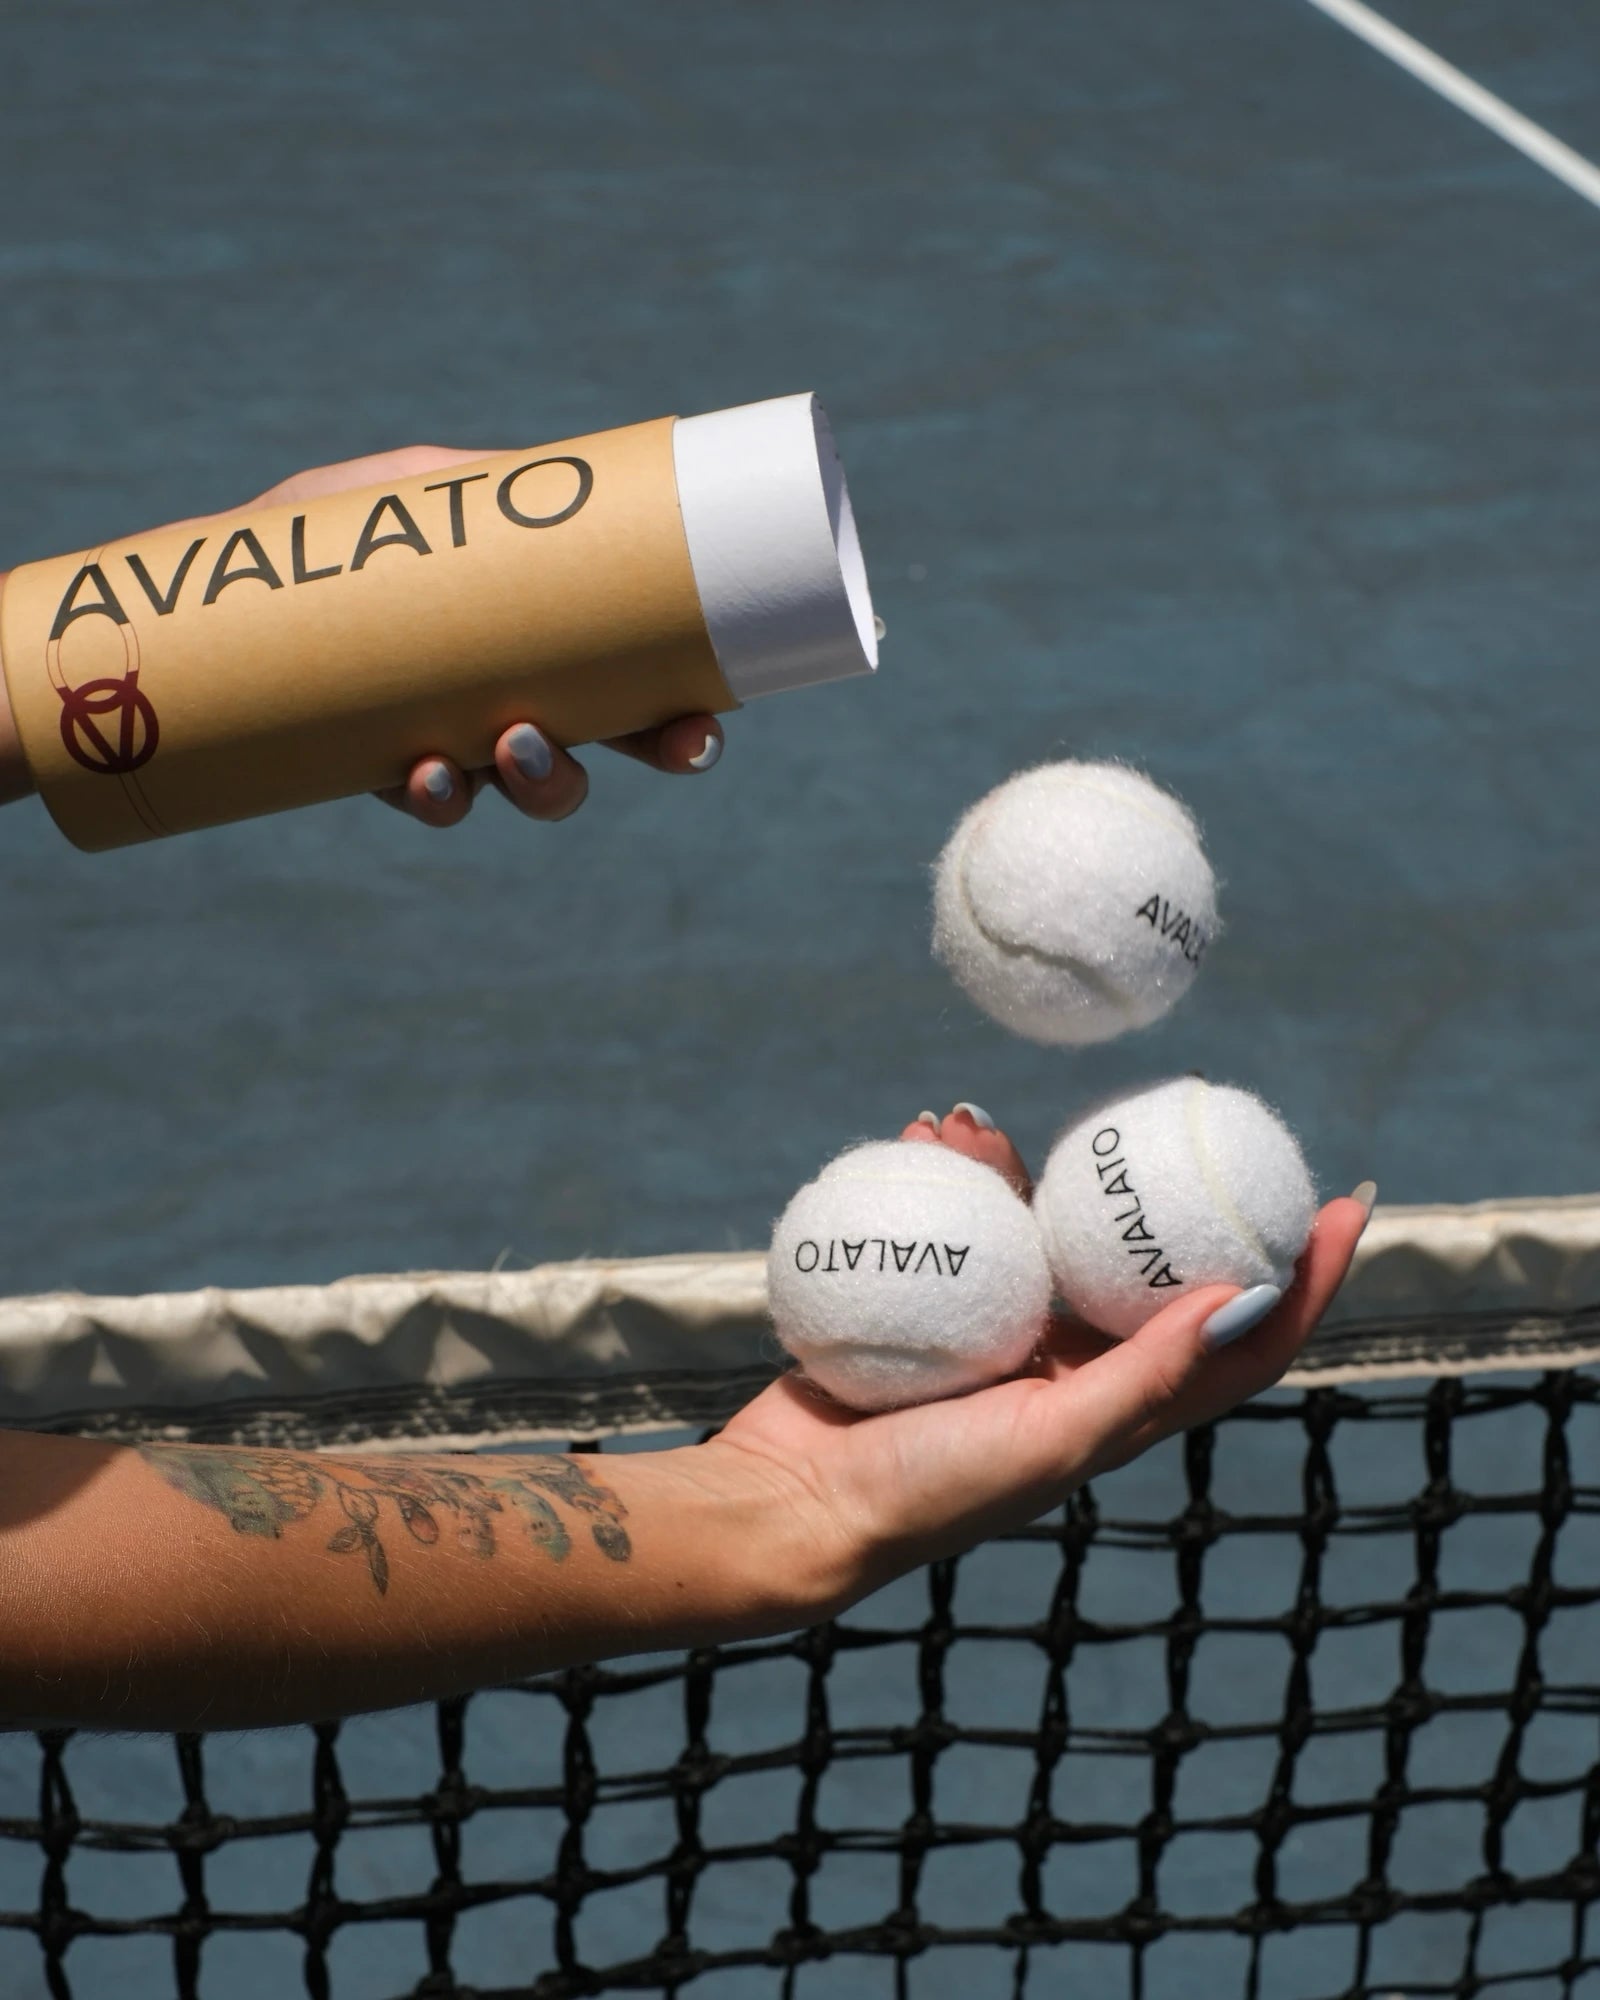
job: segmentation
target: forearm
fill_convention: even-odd
[[[0,1725],[59,1723],[110,1728],[181,1729],[281,1724],[443,1697],[585,1659],[784,1629],[821,1613],[826,1582],[793,1542],[787,1509],[723,1467],[710,1448],[594,1459],[539,1454],[342,1456],[188,1446],[132,1448],[14,1433],[0,1436]]]
[[[30,795],[34,787],[15,727],[4,676],[0,673],[0,805]],[[3,598],[7,573],[0,572],[0,598]]]

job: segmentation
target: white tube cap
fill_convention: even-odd
[[[827,419],[814,394],[803,393],[676,421],[673,437],[677,490],[692,566],[709,634],[723,675],[737,701],[872,671],[877,667],[877,635],[866,572],[843,473]]]

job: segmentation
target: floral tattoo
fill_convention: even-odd
[[[146,1444],[140,1454],[179,1492],[221,1513],[239,1534],[281,1539],[285,1525],[310,1518],[331,1497],[345,1517],[325,1546],[336,1554],[361,1552],[378,1593],[387,1592],[391,1570],[380,1532],[388,1520],[386,1501],[414,1541],[430,1547],[450,1533],[461,1547],[484,1560],[496,1554],[496,1531],[518,1521],[536,1544],[556,1563],[568,1558],[575,1528],[585,1525],[600,1552],[614,1562],[628,1562],[632,1552],[622,1501],[573,1458],[531,1457],[499,1461],[493,1474],[426,1462],[312,1456],[267,1449]],[[578,1517],[570,1524],[563,1509]]]

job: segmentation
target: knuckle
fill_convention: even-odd
[[[393,455],[397,467],[403,465],[412,469],[423,469],[422,461],[432,462],[439,454],[439,447],[418,443],[413,443],[399,448]]]

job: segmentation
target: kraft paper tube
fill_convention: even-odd
[[[23,753],[52,817],[75,845],[95,851],[398,784],[418,757],[446,754],[468,769],[487,765],[503,728],[529,718],[565,745],[650,727],[685,713],[728,711],[757,696],[873,670],[878,655],[870,596],[845,484],[823,411],[805,394],[687,419],[667,418],[303,502],[248,510],[20,567],[0,596],[0,655]]]

